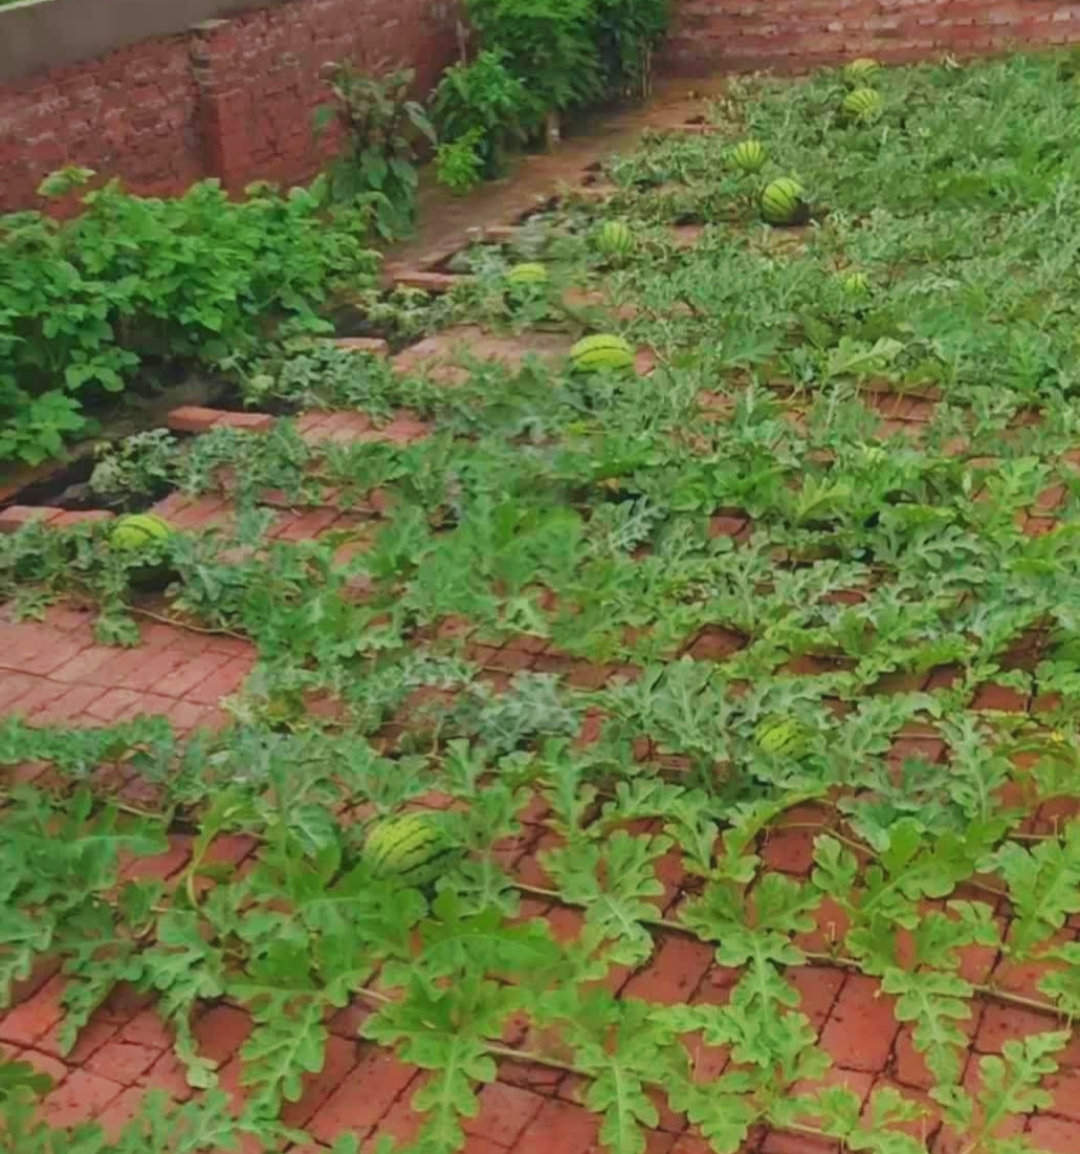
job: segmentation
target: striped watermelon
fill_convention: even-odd
[[[856,270],[848,270],[841,278],[841,286],[849,296],[863,296],[868,294],[871,288],[870,281],[866,273]]]
[[[760,205],[763,218],[767,223],[774,225],[787,225],[804,222],[808,218],[809,209],[804,199],[804,191],[795,179],[785,177],[776,180],[767,185],[761,196]]]
[[[881,114],[883,107],[883,101],[877,90],[866,86],[853,89],[844,99],[842,107],[845,114],[852,119],[863,122],[869,122],[875,119]]]
[[[584,338],[576,343],[570,351],[570,358],[575,368],[584,372],[594,372],[604,370],[618,370],[630,368],[634,363],[635,356],[633,348],[624,338],[611,334],[598,334]]]
[[[363,844],[362,859],[376,878],[393,880],[405,887],[419,888],[433,883],[461,853],[460,849],[449,841],[442,827],[434,816],[421,813],[408,813],[381,820],[370,827]]]
[[[756,728],[754,736],[759,747],[765,752],[772,755],[791,755],[801,746],[804,734],[799,723],[789,718],[769,717],[760,722]]]
[[[508,283],[514,286],[543,284],[548,281],[548,270],[543,264],[536,262],[528,262],[513,266],[509,271],[506,278]]]
[[[139,551],[155,541],[167,539],[174,531],[164,518],[152,513],[122,515],[116,521],[109,534],[110,543],[114,549],[130,552]]]
[[[628,255],[635,246],[634,236],[628,225],[621,221],[606,221],[595,234],[594,243],[596,250],[603,255],[609,257],[622,257]]]
[[[867,84],[872,77],[880,70],[879,62],[871,58],[859,58],[850,62],[844,69],[845,79],[854,86],[861,86]]]
[[[757,173],[763,168],[767,158],[766,150],[759,141],[750,139],[742,141],[733,148],[731,155],[731,161],[734,166],[745,173]]]

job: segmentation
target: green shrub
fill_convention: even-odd
[[[140,198],[125,192],[115,182],[84,195],[82,213],[62,223],[36,211],[0,216],[0,460],[39,461],[59,450],[63,436],[81,430],[83,403],[123,390],[143,363],[179,359],[215,364],[254,352],[283,321],[292,329],[319,331],[326,327],[315,312],[336,284],[372,282],[377,258],[362,245],[370,222],[354,209],[328,209],[325,182],[282,194],[268,186],[253,186],[244,202],[232,202],[216,183],[208,180],[175,199]],[[65,192],[89,174],[78,170],[48,184],[48,192]]]
[[[595,23],[605,89],[610,95],[639,97],[647,94],[651,73],[651,54],[667,29],[670,17],[669,0],[595,0]]]
[[[415,222],[419,151],[424,142],[435,145],[435,133],[421,105],[408,98],[415,80],[415,71],[404,69],[372,76],[357,71],[348,64],[330,65],[330,88],[334,102],[317,110],[315,127],[322,128],[335,119],[344,133],[345,149],[330,171],[333,191],[344,203],[363,197],[372,208],[377,229],[387,241],[410,232]]]
[[[480,35],[484,48],[501,51],[511,72],[520,79],[544,109],[565,110],[586,105],[598,99],[603,93],[602,65],[595,30],[594,0],[467,0],[467,14]]]
[[[475,128],[456,140],[440,144],[436,153],[436,174],[438,181],[456,195],[463,195],[479,185],[485,178],[485,165],[483,153],[484,136],[483,129]]]
[[[452,146],[467,137],[473,141],[471,150],[481,162],[481,176],[490,178],[504,171],[508,154],[529,141],[539,131],[545,110],[542,101],[508,66],[508,53],[502,49],[483,50],[471,63],[459,63],[447,69],[433,97],[432,112],[441,141]]]

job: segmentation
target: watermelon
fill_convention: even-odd
[[[577,371],[592,372],[604,370],[620,370],[629,368],[634,364],[635,356],[634,350],[626,340],[614,334],[599,334],[584,338],[576,343],[570,351],[570,358]]]
[[[749,139],[741,142],[734,147],[731,154],[731,161],[734,166],[745,173],[758,173],[763,167],[767,158],[766,150],[758,140]]]
[[[804,191],[796,180],[784,177],[776,180],[767,185],[761,195],[760,205],[763,218],[768,223],[774,225],[787,225],[804,222],[810,213],[804,198]]]
[[[531,262],[514,265],[509,271],[506,278],[508,283],[515,286],[545,284],[548,280],[548,269],[541,263]]]
[[[854,86],[861,86],[867,84],[872,77],[880,70],[879,62],[871,58],[858,58],[848,63],[844,69],[845,79]]]
[[[866,86],[853,89],[845,98],[842,105],[844,113],[849,117],[858,121],[869,122],[877,118],[882,112],[883,104],[881,96],[875,89]]]
[[[767,717],[756,726],[754,734],[758,746],[765,752],[772,755],[792,755],[802,744],[804,734],[801,725],[793,719],[780,717]]]
[[[378,821],[368,829],[362,848],[362,859],[375,878],[391,879],[403,886],[417,888],[431,884],[443,873],[452,860],[460,856],[460,849],[449,841],[442,827],[433,815],[422,813],[407,813]]]
[[[628,255],[635,246],[634,236],[628,225],[621,221],[606,221],[595,234],[594,243],[596,250],[603,255],[609,257],[622,257]]]
[[[863,296],[869,294],[871,286],[867,274],[857,270],[848,270],[841,278],[840,282],[843,289],[849,296]]]
[[[130,552],[136,552],[155,542],[167,539],[174,531],[164,518],[152,513],[122,515],[114,524],[109,535],[110,544],[115,549]]]

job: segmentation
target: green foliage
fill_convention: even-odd
[[[448,157],[455,145],[475,157],[478,165],[477,177],[489,178],[502,174],[511,151],[528,143],[538,132],[545,105],[523,77],[510,69],[506,48],[496,47],[483,50],[469,63],[459,62],[446,70],[432,98],[431,111],[445,152],[440,152],[439,179],[453,189],[453,184],[444,178]]]
[[[481,154],[485,135],[483,128],[473,128],[451,143],[442,142],[436,150],[436,173],[439,183],[456,195],[464,195],[480,184],[484,178],[484,160]]]
[[[794,1144],[882,1154],[1028,1154],[1024,1117],[1061,1108],[1050,1084],[1080,1008],[1080,949],[1076,942],[1080,585],[1075,393],[1075,93],[1057,86],[1053,58],[880,73],[885,109],[876,127],[832,120],[842,79],[733,81],[714,113],[717,134],[651,139],[611,168],[620,189],[609,206],[569,203],[533,218],[511,242],[470,253],[471,283],[434,306],[382,300],[407,329],[482,322],[569,347],[581,330],[619,333],[660,360],[650,378],[572,375],[557,358],[512,369],[463,358],[455,388],[308,340],[247,365],[246,394],[286,410],[328,408],[364,413],[376,431],[406,408],[431,424],[423,441],[308,443],[286,417],[266,434],[220,429],[187,443],[145,436],[102,456],[100,484],[116,493],[168,484],[227,503],[236,524],[173,536],[158,555],[177,575],[157,614],[249,637],[258,661],[222,732],[177,736],[161,717],[85,731],[12,720],[1,725],[0,975],[11,988],[48,955],[64,977],[62,1042],[70,1044],[117,985],[152,997],[197,1096],[187,1113],[143,1116],[123,1146],[38,1125],[25,1069],[0,1075],[0,1135],[21,1152],[179,1150],[198,1124],[215,1151],[246,1135],[278,1149],[307,1141],[277,1121],[337,1048],[343,1021],[422,1072],[408,1094],[421,1119],[416,1154],[459,1150],[488,1086],[512,1062],[551,1066],[594,1115],[604,1149],[639,1154],[666,1108],[721,1154],[759,1147],[770,1129]],[[100,528],[29,528],[0,538],[0,597],[28,616],[68,590],[97,605],[103,636],[135,643],[147,604]],[[932,1110],[881,1083],[865,1103],[830,1074],[827,1047],[855,994],[874,998],[927,1064]],[[812,231],[779,237],[756,222],[752,178],[729,164],[730,143],[751,133],[822,196],[830,211]],[[437,877],[381,879],[363,850],[375,821],[437,821],[450,847]],[[244,1113],[220,1114],[216,1067],[196,1043],[198,1013],[223,999],[252,1018],[243,1051]],[[970,1060],[972,1025],[1002,1008],[1041,1012],[1047,1031]],[[314,541],[277,533],[278,505],[327,506],[329,490],[344,515]],[[607,218],[624,222],[636,241],[617,271],[601,267],[591,240]],[[825,1033],[806,990],[828,966],[849,976]],[[141,860],[183,839],[191,855],[167,884],[137,880]],[[687,216],[709,222],[692,250],[673,246],[668,225]],[[561,290],[602,285],[608,301],[565,310]],[[545,287],[508,285],[507,268],[542,262]],[[854,300],[837,273],[866,268],[875,290]]]
[[[374,223],[381,236],[388,240],[407,234],[414,225],[418,182],[418,151],[423,142],[435,144],[435,133],[421,105],[408,97],[416,76],[412,70],[405,69],[370,75],[360,72],[347,63],[330,65],[329,85],[334,103],[320,107],[316,122],[321,128],[336,119],[345,140],[344,151],[331,173],[334,194],[345,204],[359,201],[371,207]]]
[[[502,54],[502,62],[543,108],[563,110],[582,106],[595,100],[601,95],[603,82],[598,48],[593,37],[593,0],[468,0],[467,15],[480,35],[484,48]]]
[[[141,365],[179,359],[213,365],[252,353],[282,321],[295,329],[317,331],[326,327],[317,312],[335,286],[372,278],[376,260],[361,244],[366,231],[363,213],[354,208],[327,209],[323,182],[282,195],[268,186],[254,186],[244,201],[231,201],[215,182],[203,182],[172,201],[126,194],[116,183],[83,194],[81,213],[61,222],[37,212],[9,213],[0,223],[0,461],[19,459],[32,464],[58,452],[64,439],[87,428],[82,405],[128,388]],[[61,182],[55,191],[67,191],[71,181]]]

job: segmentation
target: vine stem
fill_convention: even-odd
[[[1032,1010],[1062,1019],[1069,1016],[1052,1003],[1012,993],[990,984],[973,984],[972,988],[975,992],[987,998],[1004,1004]],[[856,959],[833,953],[802,950],[803,955],[809,963],[827,964],[857,972],[862,968]],[[568,901],[559,891],[513,881],[514,888],[523,894],[555,902],[567,908],[585,909],[582,905]],[[658,928],[698,941],[698,937],[691,929],[679,922],[662,918],[641,918],[641,924]]]
[[[1051,1002],[1015,994],[988,983],[972,983],[972,990],[977,994],[1001,1003],[1035,1011],[1064,1020],[1069,1016]],[[861,967],[856,959],[826,952],[802,951],[808,962],[812,963],[832,965],[844,969],[860,973]]]
[[[595,1074],[570,1061],[556,1059],[543,1054],[485,1040],[484,1047],[490,1056],[524,1064],[540,1065],[550,1069],[594,1080]],[[826,1139],[832,1138],[824,1130],[807,1124],[791,1122],[780,1126],[772,1126],[766,1116],[760,1120],[774,1130]],[[358,996],[380,1006],[396,1003],[396,998],[365,988],[358,991]],[[665,1090],[663,1083],[644,1078],[646,1084]]]
[[[128,609],[132,614],[188,631],[205,635],[228,636],[246,642],[250,642],[250,638],[236,631],[223,627],[211,627],[198,626],[180,619],[156,613],[141,607],[129,606]]]

